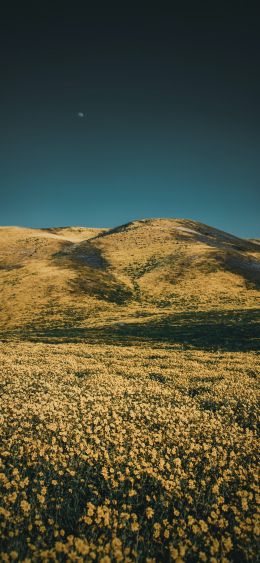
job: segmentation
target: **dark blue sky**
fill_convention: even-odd
[[[113,226],[138,218],[155,217],[173,217],[192,218],[245,237],[260,236],[259,221],[259,147],[259,96],[260,92],[259,69],[260,50],[256,16],[250,3],[219,3],[213,10],[213,3],[183,3],[183,8],[167,7],[161,3],[147,10],[133,3],[128,7],[107,3],[91,10],[86,2],[65,3],[45,2],[41,9],[33,2],[0,14],[1,79],[0,112],[0,224],[39,227],[68,225]],[[85,118],[78,117],[78,112],[84,112]]]

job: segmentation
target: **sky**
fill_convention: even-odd
[[[78,225],[96,227],[112,227],[132,220],[153,217],[191,218],[243,237],[259,237],[260,177],[259,161],[260,135],[260,75],[259,71],[260,39],[255,2],[174,2],[170,3],[114,2],[46,2],[6,2],[0,12],[0,224],[39,227]]]

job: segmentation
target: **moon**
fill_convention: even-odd
[[[84,117],[84,113],[82,112],[78,112],[78,114],[77,114],[79,118],[83,118]]]

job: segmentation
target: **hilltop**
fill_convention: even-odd
[[[192,220],[168,219],[137,220],[111,229],[99,229],[79,227],[64,227],[44,229],[34,229],[18,227],[0,227],[0,252],[1,294],[0,329],[2,334],[15,331],[20,333],[101,329],[114,327],[115,331],[125,331],[125,327],[139,330],[155,322],[160,324],[170,319],[188,316],[199,319],[199,315],[227,313],[231,311],[233,315],[254,314],[259,298],[260,276],[260,250],[259,241],[242,239],[217,229]]]

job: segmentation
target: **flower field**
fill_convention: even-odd
[[[164,561],[208,561],[212,563],[234,561],[256,561],[259,524],[257,517],[258,476],[257,471],[257,435],[258,407],[257,372],[259,360],[255,352],[209,352],[149,342],[140,345],[76,344],[10,343],[0,343],[1,428],[2,458],[0,473],[2,498],[0,510],[1,532],[1,561],[98,561],[105,563],[112,561],[143,561],[148,563]]]

